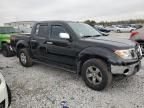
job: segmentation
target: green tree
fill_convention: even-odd
[[[84,23],[88,24],[92,26],[93,26],[97,23],[93,20],[88,20],[84,21]]]

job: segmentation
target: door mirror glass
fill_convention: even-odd
[[[62,39],[70,39],[70,35],[67,33],[59,33],[59,37]]]

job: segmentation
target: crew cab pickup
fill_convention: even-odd
[[[28,67],[32,66],[33,62],[37,62],[49,64],[55,65],[59,67],[64,67],[64,68],[72,70],[82,77],[87,86],[95,90],[99,91],[104,89],[110,84],[112,80],[113,74],[121,74],[126,76],[130,76],[134,74],[140,70],[141,64],[142,54],[140,46],[130,40],[118,38],[104,37],[92,27],[86,24],[77,22],[63,21],[46,21],[42,22],[38,22],[33,26],[31,34],[19,35],[13,35],[11,38],[11,44],[17,53],[20,62],[23,66]]]

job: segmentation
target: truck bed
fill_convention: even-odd
[[[22,40],[29,41],[29,40],[31,36],[32,35],[27,33],[23,33],[21,34],[11,35],[11,45],[14,50],[16,47],[16,43],[20,40]]]

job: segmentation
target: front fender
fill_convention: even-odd
[[[16,50],[20,47],[27,47],[25,48],[29,47],[28,43],[24,40],[19,40],[16,45]]]
[[[95,56],[105,59],[112,64],[116,64],[121,61],[118,61],[118,59],[115,54],[114,54],[112,50],[106,48],[94,47],[90,47],[88,48],[87,48],[81,51],[78,56],[79,60],[82,59],[85,55],[88,56],[86,55],[90,56],[94,56],[95,58]]]

